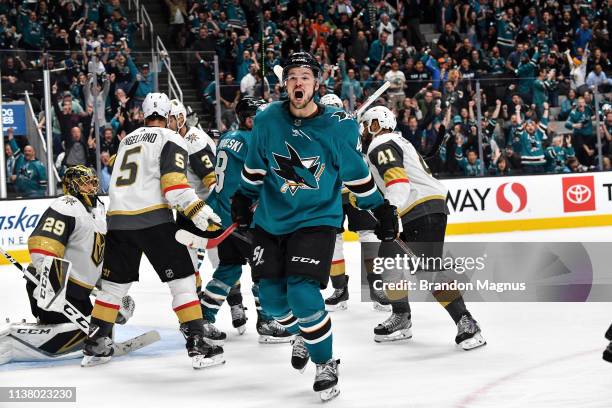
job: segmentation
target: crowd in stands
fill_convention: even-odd
[[[322,66],[322,81],[316,97],[332,92],[341,97],[347,110],[354,110],[386,80],[392,85],[377,103],[387,105],[398,117],[398,131],[413,144],[436,173],[445,176],[509,175],[551,172],[580,172],[596,168],[601,160],[604,170],[611,170],[612,110],[607,99],[612,88],[609,27],[612,23],[612,0],[165,0],[169,27],[166,47],[181,52],[208,113],[214,118],[217,85],[221,97],[222,131],[237,125],[233,110],[241,95],[260,96],[271,101],[285,97],[273,69],[295,51],[305,50],[314,54]],[[107,162],[123,136],[143,122],[140,101],[154,88],[152,66],[135,64],[133,56],[134,35],[141,28],[129,19],[120,0],[0,0],[0,40],[3,95],[21,99],[25,90],[41,97],[41,68],[67,68],[53,74],[53,136],[58,169],[75,164],[95,165],[93,111],[97,112],[101,135],[102,162]],[[24,144],[8,143],[6,153],[26,155]],[[221,71],[218,85],[214,80],[213,57],[218,54]],[[439,149],[436,143],[441,126],[446,137]],[[423,34],[422,24],[431,24],[435,28]],[[478,142],[479,127],[482,137],[482,158]],[[602,137],[601,159],[596,134]],[[19,176],[19,168],[13,168],[10,174]]]
[[[143,121],[140,105],[146,94],[154,90],[153,73],[148,64],[137,65],[131,55],[135,35],[140,26],[129,20],[120,0],[52,0],[48,1],[14,0],[0,0],[0,37],[1,73],[3,100],[23,100],[26,90],[36,106],[42,106],[43,90],[42,69],[52,69],[51,82],[53,150],[56,167],[61,177],[66,167],[80,164],[96,167],[95,123],[99,125],[103,168],[105,167],[105,156],[114,154],[122,137],[141,125]],[[36,153],[25,137],[15,137],[10,131],[4,149],[8,158],[7,163],[9,190],[24,196],[44,196],[46,177],[42,164],[34,159]],[[44,112],[40,109],[39,128],[46,128]],[[38,162],[35,166],[26,166],[30,162]]]
[[[383,1],[349,0],[309,1],[165,0],[177,46],[190,48],[192,52],[189,63],[208,110],[212,112],[216,102],[213,69],[209,56],[216,53],[220,59],[221,72],[220,85],[222,119],[226,127],[232,126],[234,118],[231,112],[240,96],[246,94],[277,100],[283,98],[282,89],[272,67],[284,61],[292,51],[307,50],[315,54],[324,70],[318,96],[333,92],[342,98],[347,109],[353,110],[386,80],[392,84],[379,103],[392,108],[398,117],[398,130],[409,139],[437,172],[446,175],[510,174],[583,171],[595,168],[599,163],[596,132],[598,118],[603,141],[602,160],[604,169],[610,169],[610,122],[605,98],[612,88],[608,25],[612,23],[612,1],[562,0],[417,0]],[[436,153],[436,136],[448,109],[452,114],[445,130],[450,133],[445,144]],[[479,103],[482,116],[483,157],[479,157],[476,117]],[[421,23],[433,23],[438,34],[428,40],[421,30]],[[480,83],[481,93],[477,103],[476,82]],[[595,106],[595,92],[603,102]]]

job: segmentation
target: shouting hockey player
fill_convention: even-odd
[[[291,54],[283,70],[282,78],[288,94],[288,101],[272,103],[256,117],[239,189],[232,198],[232,219],[242,228],[248,228],[254,220],[252,263],[253,275],[260,280],[260,300],[263,308],[291,333],[298,335],[293,343],[292,366],[303,371],[310,357],[317,367],[313,389],[326,401],[338,395],[338,360],[333,359],[331,322],[319,289],[327,287],[336,234],[342,223],[342,207],[340,191],[342,183],[357,196],[358,205],[362,208],[373,209],[378,219],[377,233],[381,239],[388,241],[395,238],[398,232],[398,220],[396,210],[380,195],[359,149],[359,137],[357,123],[343,111],[317,104],[313,99],[314,92],[319,88],[321,68],[315,59],[305,51]],[[258,199],[258,205],[253,217],[251,207]]]
[[[396,124],[396,120],[389,108],[378,106],[368,110],[360,119],[364,146],[369,144],[366,156],[375,181],[387,200],[397,208],[402,221],[403,231],[400,237],[415,253],[427,257],[442,258],[448,210],[446,204],[447,189],[432,176],[429,168],[410,142],[394,131]],[[443,305],[456,324],[458,331],[455,341],[466,351],[486,344],[480,332],[479,326],[467,310],[460,292],[455,290],[433,292],[434,297]],[[406,291],[394,291],[390,296],[392,308],[392,315],[374,329],[375,341],[380,342],[411,338],[411,315]],[[444,124],[439,131],[442,135],[445,131]],[[447,125],[450,118],[448,113],[445,120]],[[394,242],[382,246],[396,245]]]
[[[366,211],[355,208],[349,201],[349,192],[348,188],[342,188],[342,204],[344,215],[347,219],[349,230],[357,233],[361,244],[361,257],[362,267],[366,268],[370,290],[370,294],[375,310],[390,311],[390,307],[383,291],[376,291],[373,287],[373,283],[377,276],[372,273],[373,265],[373,259],[377,256],[378,250],[377,246],[372,244],[378,241],[373,231],[376,225],[373,219]],[[337,233],[330,273],[330,279],[335,292],[325,300],[326,310],[331,311],[346,310],[349,296],[348,283],[349,276],[345,274],[346,270],[344,257],[342,233]],[[336,94],[325,94],[320,101],[322,105],[343,109],[343,102]]]
[[[68,271],[68,279],[65,285],[65,290],[57,291],[62,295],[54,300],[54,304],[62,304],[64,299],[75,307],[85,316],[90,316],[93,307],[90,298],[90,294],[101,274],[106,230],[106,216],[104,205],[97,199],[98,185],[98,178],[92,169],[80,165],[68,168],[62,180],[64,196],[57,198],[43,214],[27,242],[32,262],[28,268],[41,282],[46,268],[50,269],[48,276],[52,279],[56,276],[63,276]],[[39,302],[41,294],[40,287],[29,281],[26,286],[32,313],[37,319],[37,323],[11,323],[4,334],[0,333],[0,364],[12,361],[52,360],[80,357],[86,334],[59,311],[62,307],[40,307]],[[134,304],[130,297],[125,297],[120,303],[117,321],[123,323],[133,314]],[[67,266],[68,261],[71,265],[69,272]],[[58,287],[63,283],[58,281]]]
[[[168,128],[177,132],[186,142],[188,159],[187,172],[187,178],[191,187],[193,187],[200,200],[207,200],[215,183],[214,165],[216,152],[216,147],[213,140],[202,130],[197,127],[188,127],[187,122],[187,112],[183,104],[177,98],[170,101],[171,107],[168,122]],[[226,334],[216,328],[209,320],[204,317],[204,336],[209,343],[222,346],[226,338]],[[196,226],[191,219],[181,212],[176,213],[178,227],[201,237],[205,233]],[[199,273],[198,248],[188,248],[196,275],[196,286],[200,297],[202,283]],[[208,229],[218,229],[213,224]]]
[[[172,297],[172,306],[181,325],[181,330],[186,338],[186,348],[195,369],[224,363],[222,347],[209,347],[204,340],[202,313],[196,291],[195,272],[187,248],[174,240],[178,226],[173,222],[171,208],[178,207],[200,230],[206,230],[211,222],[220,222],[219,217],[200,199],[189,185],[186,174],[188,159],[187,147],[184,140],[175,132],[166,128],[171,106],[166,94],[149,93],[143,102],[145,126],[134,131],[121,141],[112,172],[109,194],[108,230],[100,294],[96,300],[92,314],[90,334],[85,342],[82,366],[94,365],[109,361],[112,355],[110,334],[115,320],[121,298],[127,293],[132,283],[138,280],[141,257],[145,254],[162,281],[168,284]]]
[[[259,108],[263,106],[266,102],[246,95],[238,103],[235,109],[239,122],[239,129],[225,133],[219,140],[216,166],[215,171],[217,181],[208,203],[221,218],[223,226],[228,227],[231,223],[230,200],[239,186],[241,173],[247,153],[254,118]],[[218,311],[226,298],[232,309],[232,322],[236,322],[234,315],[244,315],[241,297],[237,296],[234,284],[239,280],[242,273],[242,267],[251,256],[251,245],[233,236],[229,236],[217,247],[208,252],[212,265],[216,268],[211,280],[207,284],[201,296],[205,320],[214,322]],[[261,343],[280,343],[290,341],[291,335],[270,316],[263,311],[259,302],[259,286],[255,277],[252,289],[257,311],[257,319],[256,328]],[[243,325],[237,327],[244,332],[245,317]]]

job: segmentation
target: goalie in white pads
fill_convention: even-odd
[[[97,197],[98,179],[93,170],[82,165],[68,168],[62,180],[64,196],[57,198],[43,214],[27,242],[32,262],[28,269],[41,282],[38,286],[28,280],[26,287],[32,313],[37,319],[37,323],[9,323],[0,328],[0,364],[12,361],[28,361],[57,360],[80,357],[86,334],[60,312],[66,300],[77,308],[84,316],[90,316],[92,309],[90,295],[101,274],[106,230],[106,215],[104,207]],[[121,302],[117,322],[124,323],[133,314],[134,304],[131,298],[125,297]]]
[[[173,221],[171,208],[177,208],[190,218],[197,227],[205,231],[211,221],[219,222],[219,218],[196,194],[187,182],[186,169],[188,162],[186,142],[175,132],[166,128],[171,106],[166,94],[152,93],[147,95],[143,103],[145,126],[134,131],[121,141],[113,167],[109,190],[110,202],[108,216],[108,230],[101,288],[92,313],[91,330],[84,347],[83,367],[108,362],[113,352],[110,336],[121,299],[128,291],[132,283],[137,281],[142,254],[145,254],[162,281],[168,284],[172,297],[172,307],[176,314],[186,339],[187,354],[192,358],[192,368],[201,368],[224,363],[223,350],[219,347],[211,347],[204,341],[202,315],[196,291],[195,270],[187,249],[175,240],[175,234],[179,227]]]
[[[368,110],[360,119],[363,146],[367,146],[367,160],[376,183],[390,203],[397,207],[403,228],[400,238],[416,254],[434,258],[442,258],[448,210],[446,204],[447,189],[431,175],[429,168],[410,142],[403,138],[401,134],[394,131],[396,124],[396,120],[389,108],[378,106]],[[434,296],[450,315],[457,326],[456,343],[466,350],[471,349],[487,344],[481,334],[479,325],[468,312],[460,292],[456,290],[434,291]],[[374,329],[376,342],[399,340],[411,337],[411,317],[407,291],[403,290],[387,291],[392,307],[392,315]],[[380,255],[393,256],[397,253],[396,245],[392,243],[382,243]],[[439,128],[442,135],[450,118],[448,113],[444,125]]]

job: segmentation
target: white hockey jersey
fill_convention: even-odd
[[[188,213],[190,205],[200,201],[188,182],[186,173],[188,162],[187,147],[185,142],[179,134],[169,129],[157,127],[141,127],[124,138],[119,145],[118,152],[112,164],[113,168],[110,182],[109,193],[110,202],[108,214],[108,230],[131,230],[142,229],[173,221],[171,208],[176,206]]]
[[[409,221],[431,213],[449,213],[446,204],[447,189],[443,184],[432,176],[430,170],[422,158],[410,142],[405,139],[399,133],[393,132],[375,137],[368,148],[367,160],[376,183],[386,199],[393,205],[397,207],[399,214],[404,221]]]
[[[184,137],[187,149],[189,160],[189,166],[187,170],[187,176],[189,183],[194,189],[199,198],[206,201],[216,181],[214,169],[214,164],[216,160],[216,147],[214,141],[202,130],[196,127],[190,127]]]
[[[32,262],[36,266],[43,261],[44,256],[53,256],[66,259],[72,262],[72,269],[69,279],[74,283],[89,290],[93,288],[101,274],[103,261],[105,241],[105,235],[107,231],[106,214],[103,204],[98,202],[96,207],[89,213],[83,204],[76,198],[69,195],[65,195],[56,199],[44,213],[28,240],[28,246]]]

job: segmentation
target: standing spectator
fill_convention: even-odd
[[[587,67],[588,49],[586,49],[583,56],[583,60],[581,60],[576,57],[572,58],[570,54],[570,50],[566,50],[565,54],[570,68],[571,88],[578,90],[578,88],[585,84]]]
[[[8,128],[6,131],[6,135],[8,139],[8,143],[5,144],[6,175],[7,185],[11,192],[14,188],[13,184],[15,179],[12,177],[15,173],[17,165],[21,166],[24,159],[23,154],[16,141],[14,138],[14,132],[13,128]]]
[[[212,79],[212,68],[210,62],[210,55],[216,51],[216,40],[209,36],[208,29],[205,27],[200,27],[197,40],[192,44],[191,49],[195,58],[194,71],[198,83],[199,89],[203,89]]]
[[[561,135],[556,135],[552,141],[552,145],[546,148],[547,172],[552,173],[566,173],[571,172],[567,166],[567,160],[571,157],[575,157],[575,152],[571,142],[571,135],[566,135],[565,138]]]
[[[405,97],[404,88],[406,80],[405,76],[403,72],[399,70],[399,63],[397,59],[393,59],[391,62],[391,69],[386,73],[384,77],[385,81],[389,81],[391,84],[387,92],[389,96],[390,107],[397,109],[400,109],[403,104]]]
[[[592,90],[597,91],[604,93],[609,92],[612,88],[612,79],[609,79],[603,71],[601,64],[596,64],[593,71],[588,74],[586,81],[586,83]]]
[[[100,176],[100,189],[101,193],[108,193],[110,183],[111,173],[109,165],[110,161],[110,156],[108,151],[101,151],[100,156],[101,167]]]
[[[441,51],[443,55],[446,54],[450,56],[456,52],[460,46],[461,42],[461,38],[458,33],[454,30],[454,26],[452,22],[446,22],[444,29],[444,31],[440,36],[437,43],[437,48]]]
[[[372,70],[376,70],[383,59],[386,59],[389,53],[390,53],[391,47],[387,46],[387,42],[388,34],[383,31],[379,36],[377,40],[374,40],[370,46],[368,57],[368,64]]]
[[[82,137],[82,130],[78,127],[73,127],[70,132],[70,143],[66,147],[66,151],[64,159],[64,163],[66,167],[70,167],[78,165],[82,165],[86,166],[89,164],[88,155],[88,147]]]
[[[170,41],[175,44],[177,48],[182,49],[185,47],[185,41],[186,39],[184,33],[186,19],[188,15],[187,10],[187,2],[184,0],[164,0],[169,10],[169,22],[170,28],[168,33]]]
[[[596,138],[593,137],[593,130],[592,121],[594,117],[592,108],[586,104],[585,97],[578,97],[576,108],[571,111],[565,125],[567,129],[573,130],[573,139],[576,146],[576,155],[580,163],[589,166],[593,164],[595,153],[595,146]]]
[[[561,103],[560,112],[556,120],[566,120],[569,116],[570,112],[574,109],[577,99],[577,94],[575,89],[569,89],[567,96]]]
[[[12,176],[12,180],[15,184],[16,192],[24,197],[43,197],[46,191],[47,175],[45,167],[36,157],[35,149],[31,145],[26,145],[23,150],[24,159],[19,166],[15,168],[15,172]]]
[[[112,126],[107,125],[104,130],[100,143],[100,152],[108,152],[109,156],[114,156],[117,152],[119,143],[117,139],[114,135]]]
[[[526,120],[522,127],[521,110],[520,105],[517,105],[516,112],[519,127],[515,133],[515,139],[517,139],[517,143],[520,147],[521,162],[524,172],[528,174],[535,174],[544,173],[546,161],[543,146],[543,141],[547,138],[546,133],[548,122],[548,103],[545,103],[543,116],[539,124],[530,119]]]
[[[345,58],[344,55],[340,55],[338,62],[340,69],[342,77],[341,90],[341,94],[340,96],[342,100],[348,100],[352,98],[361,99],[363,92],[360,82],[356,79],[355,75],[355,71],[352,67],[347,70]]]
[[[106,125],[106,118],[105,114],[106,104],[106,100],[108,96],[110,87],[110,79],[109,81],[105,74],[98,78],[98,80],[95,84],[93,76],[89,79],[84,89],[84,92],[87,105],[95,106],[99,126],[102,127]]]

